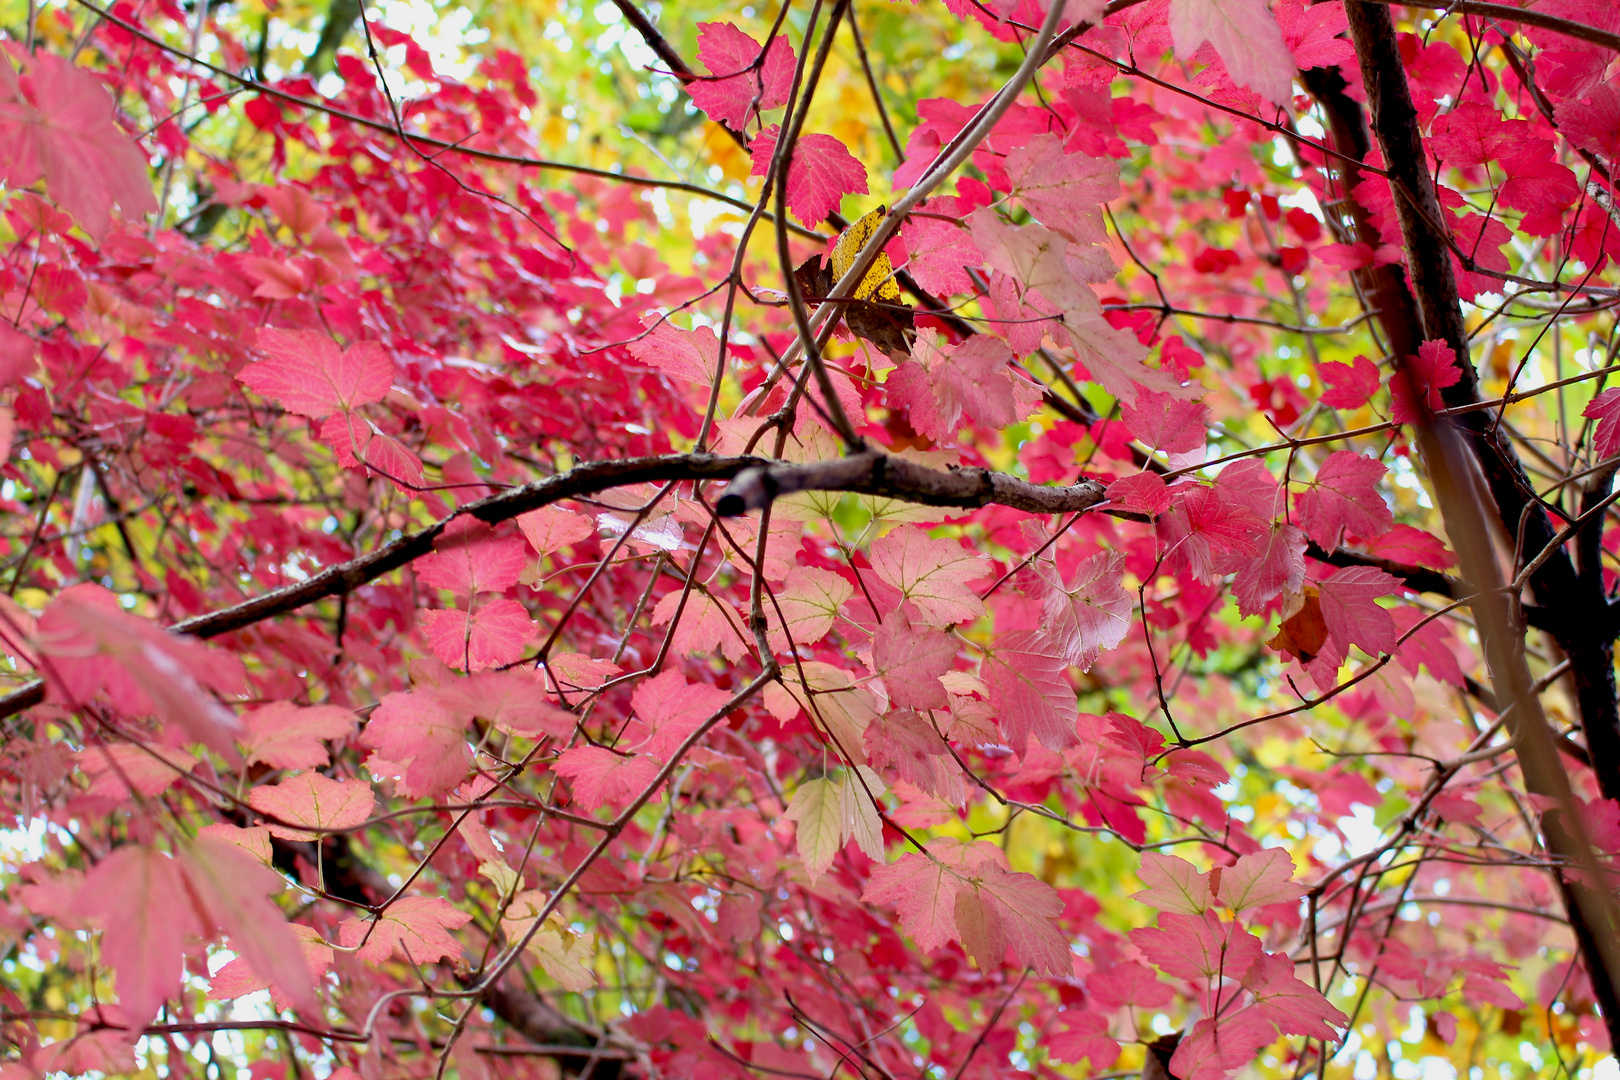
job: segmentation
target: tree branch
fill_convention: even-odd
[[[1381,5],[1432,9],[1450,13],[1469,14],[1519,23],[1553,31],[1581,40],[1620,51],[1620,36],[1595,27],[1550,15],[1537,10],[1474,0],[1449,0],[1443,3],[1424,3],[1419,0],[1364,0],[1364,2]]]
[[[174,624],[170,630],[209,640],[330,597],[344,595],[431,552],[435,541],[457,517],[469,516],[491,525],[553,503],[625,485],[651,482],[737,480],[720,499],[719,512],[730,517],[764,505],[779,495],[802,490],[836,490],[898,499],[933,506],[975,508],[995,503],[1035,513],[1073,512],[1093,508],[1104,500],[1104,486],[1092,480],[1068,487],[1046,487],[980,468],[934,470],[881,452],[869,451],[841,460],[804,465],[786,465],[761,457],[677,454],[585,463],[558,475],[507,490],[466,505],[425,529],[403,536],[370,553],[326,569],[301,582],[279,588],[239,604]],[[0,719],[44,702],[44,682],[35,680],[0,698]]]

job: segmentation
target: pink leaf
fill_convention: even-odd
[[[329,705],[300,707],[288,702],[276,702],[246,713],[242,719],[245,730],[241,742],[247,764],[258,762],[280,769],[303,769],[328,764],[329,757],[325,742],[345,738],[353,734],[358,724],[353,711]]]
[[[25,78],[18,80],[10,55],[0,61],[0,179],[13,191],[28,187],[43,175],[52,198],[98,243],[105,237],[114,203],[127,215],[137,216],[158,210],[144,153],[114,123],[115,103],[98,77],[62,57],[41,51],[30,58]]]
[[[531,546],[541,555],[553,553],[562,547],[580,543],[595,534],[596,526],[591,518],[553,506],[549,506],[517,516],[517,523]]]
[[[655,314],[645,318],[651,328],[646,335],[630,343],[629,350],[637,359],[662,371],[677,383],[706,388],[711,385],[718,371],[719,341],[714,331],[705,326],[683,331]]]
[[[1190,59],[1202,43],[1208,41],[1225,64],[1234,82],[1254,89],[1275,104],[1287,106],[1291,101],[1295,64],[1278,25],[1262,0],[1170,0],[1168,23],[1178,59]]]
[[[392,387],[393,365],[376,341],[362,341],[340,351],[334,341],[325,334],[301,330],[266,330],[259,335],[258,348],[268,359],[246,365],[236,376],[245,386],[293,413],[317,419],[383,399]]]
[[[1254,996],[1261,1016],[1277,1025],[1282,1032],[1330,1041],[1336,1040],[1340,1035],[1331,1025],[1341,1028],[1348,1026],[1348,1018],[1317,991],[1294,976],[1294,962],[1286,954],[1274,953],[1261,956],[1243,977],[1243,984]]]
[[[716,599],[706,592],[694,591],[686,596],[684,612],[680,610],[681,592],[678,588],[665,595],[654,608],[650,621],[655,625],[670,623],[680,611],[680,616],[673,629],[672,648],[682,655],[719,653],[735,663],[748,654],[750,641],[744,635],[742,617],[728,604]]]
[[[865,166],[837,139],[830,134],[801,134],[794,148],[791,162],[787,170],[786,197],[788,207],[801,222],[808,226],[819,224],[839,205],[844,194],[868,192]],[[779,133],[779,124],[761,131],[750,144],[753,163],[751,175],[764,176],[768,171]]]
[[[538,739],[548,736],[562,740],[572,737],[576,728],[576,716],[548,701],[544,678],[532,670],[512,669],[503,671],[481,671],[466,678],[445,682],[432,692],[448,708],[466,715],[485,718],[502,731],[525,738]]]
[[[955,540],[933,539],[915,526],[901,526],[872,544],[870,555],[873,570],[881,580],[896,589],[917,608],[922,621],[940,626],[973,620],[984,613],[984,606],[968,583],[983,574],[982,557],[968,550]]]
[[[1071,1009],[1062,1014],[1069,1024],[1065,1030],[1045,1036],[1043,1043],[1050,1060],[1076,1064],[1088,1058],[1094,1068],[1100,1070],[1110,1069],[1118,1058],[1120,1051],[1120,1042],[1107,1036],[1108,1022],[1104,1017],[1094,1013]]]
[[[1126,961],[1095,972],[1086,982],[1087,989],[1098,1004],[1107,1009],[1116,1009],[1127,1006],[1154,1008],[1169,1004],[1175,995],[1170,986],[1160,981],[1151,969],[1136,961]]]
[[[253,789],[248,799],[250,807],[276,820],[264,822],[273,836],[296,841],[319,840],[320,834],[293,826],[305,826],[323,830],[349,829],[364,823],[375,805],[375,799],[370,785],[363,780],[335,780],[313,771],[303,773],[272,786],[261,786]]]
[[[1172,914],[1200,915],[1212,906],[1213,898],[1208,877],[1193,864],[1178,857],[1149,852],[1144,854],[1137,875],[1147,888],[1132,895],[1133,899]]]
[[[381,963],[395,957],[417,965],[431,964],[441,959],[460,960],[462,947],[448,932],[458,929],[472,918],[439,897],[411,896],[397,900],[376,917],[375,923],[359,919],[346,920],[340,927],[340,943],[346,948],[359,947],[356,955],[361,959],[373,963]]]
[[[1144,390],[1139,392],[1134,403],[1125,406],[1122,410],[1123,419],[1134,435],[1149,448],[1174,454],[1203,449],[1207,436],[1207,424],[1210,411],[1209,406],[1174,397],[1165,393]]]
[[[1387,470],[1377,458],[1342,449],[1330,455],[1322,465],[1308,490],[1298,496],[1297,507],[1301,526],[1309,537],[1329,551],[1337,547],[1346,532],[1369,538],[1379,536],[1393,526],[1392,516],[1377,487]]]
[[[784,36],[775,36],[758,67],[754,66],[762,51],[757,41],[731,23],[698,23],[698,58],[714,78],[694,80],[686,84],[686,89],[696,105],[712,119],[741,132],[752,115],[785,104],[790,89],[795,60],[793,49]]]
[[[1073,974],[1073,956],[1056,920],[1063,910],[1063,903],[1052,887],[1030,875],[986,867],[979,870],[977,879],[956,892],[954,914],[963,949],[988,971],[1002,965],[1010,952],[1017,963],[1031,967],[1036,973],[1063,977]]]
[[[469,759],[465,736],[467,715],[452,711],[433,691],[420,689],[410,693],[392,693],[383,696],[362,734],[361,742],[376,751],[376,757],[403,768],[403,775],[397,787],[406,798],[435,798],[454,789],[466,774]]]
[[[861,898],[866,903],[895,905],[903,928],[922,951],[932,951],[957,937],[955,906],[957,893],[965,887],[965,882],[939,862],[919,853],[909,853],[894,863],[874,869]]]
[[[984,260],[969,233],[957,224],[932,218],[910,217],[903,224],[901,234],[909,256],[906,268],[923,288],[940,296],[972,291],[972,282],[964,268],[981,264]]]
[[[1198,1021],[1178,1046],[1169,1066],[1171,1075],[1186,1080],[1220,1080],[1254,1061],[1259,1052],[1276,1039],[1275,1027],[1255,1008],[1249,1007],[1219,1019],[1207,1018]]]
[[[963,416],[988,428],[1002,428],[1030,414],[1039,403],[1039,391],[1016,376],[1007,365],[1015,358],[1005,343],[987,335],[977,335],[956,346],[941,346],[937,330],[920,329],[910,357],[891,375],[886,385],[891,406],[908,408],[913,429],[933,440],[941,440],[954,434]]]
[[[648,731],[646,739],[636,749],[666,760],[683,741],[716,713],[729,699],[728,693],[709,683],[690,683],[678,671],[668,670],[636,687],[631,703],[636,715]]]
[[[481,597],[473,600],[470,610],[432,610],[421,612],[420,619],[422,630],[435,656],[452,668],[477,672],[485,668],[503,666],[519,659],[527,642],[535,635],[535,624],[521,604],[501,597]]]
[[[1130,939],[1147,959],[1169,975],[1182,978],[1240,977],[1262,953],[1260,940],[1234,923],[1224,923],[1210,910],[1201,915],[1160,914],[1156,928],[1139,928],[1130,932]]]
[[[888,615],[874,633],[871,664],[883,680],[892,704],[917,709],[946,709],[950,703],[939,677],[951,669],[957,652],[956,643],[940,629],[924,625],[914,625],[908,614],[909,605],[904,604]]]
[[[113,973],[121,1005],[131,1021],[143,1026],[155,1015],[160,1005],[179,990],[185,939],[207,932],[186,892],[184,879],[176,860],[148,845],[128,844],[113,851],[87,872],[73,907],[73,913],[96,921],[103,929],[100,960]]]
[[[1268,537],[1262,538],[1258,555],[1245,561],[1232,582],[1232,593],[1238,602],[1240,614],[1245,617],[1260,614],[1266,604],[1279,595],[1297,593],[1303,584],[1305,573],[1306,536],[1298,526],[1273,521]]]
[[[1608,458],[1620,453],[1620,388],[1612,388],[1603,391],[1592,398],[1584,408],[1581,415],[1598,421],[1593,438],[1593,450],[1601,458]]]
[[[1304,888],[1292,880],[1294,867],[1290,856],[1282,848],[1271,848],[1242,856],[1231,866],[1211,871],[1217,897],[1222,904],[1236,912],[1274,904],[1295,902],[1306,894]]]
[[[1033,567],[1044,587],[1042,633],[1066,663],[1088,670],[1101,654],[1118,646],[1130,628],[1137,597],[1123,586],[1125,555],[1115,552],[1100,552],[1080,561],[1067,584],[1062,581],[1054,564],[1038,561]]]
[[[1107,490],[1109,506],[1122,510],[1145,515],[1150,518],[1156,517],[1171,506],[1172,497],[1165,482],[1157,473],[1145,471],[1124,477],[1110,485]]]
[[[446,589],[463,598],[482,592],[503,592],[516,584],[529,559],[525,542],[516,536],[496,536],[491,528],[471,518],[457,518],[438,538],[433,552],[415,561],[413,568],[423,584],[432,589]]]
[[[1054,654],[1038,632],[1021,630],[999,635],[981,663],[981,676],[989,688],[991,709],[1010,747],[1022,755],[1031,736],[1050,749],[1059,750],[1076,742],[1075,725],[1079,716],[1075,693],[1066,674],[1068,665],[1063,658]]]
[[[1047,134],[1037,136],[1006,156],[1006,172],[1012,184],[1011,195],[1020,200],[1035,218],[1070,240],[1080,244],[1107,244],[1101,206],[1120,196],[1119,163],[1106,158],[1092,158],[1082,153],[1065,153],[1062,136]]]
[[[641,794],[658,775],[661,765],[657,758],[642,754],[626,756],[600,746],[576,746],[565,751],[553,764],[553,771],[570,780],[574,798],[585,810],[593,810],[602,806],[622,804]]]

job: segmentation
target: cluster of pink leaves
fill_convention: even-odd
[[[1108,99],[1112,67],[1068,53],[1050,104],[1016,104],[973,155],[977,171],[904,224],[896,254],[917,283],[945,297],[979,293],[992,319],[971,337],[925,315],[909,357],[857,353],[833,381],[855,416],[901,418],[930,463],[986,464],[981,437],[1033,415],[1043,391],[1020,361],[1039,349],[1122,404],[1118,419],[1052,425],[1024,449],[1032,480],[1070,481],[1084,455],[1125,518],[1037,521],[1001,508],[951,514],[869,499],[881,536],[842,551],[819,523],[829,505],[804,498],[717,528],[694,490],[606,492],[595,506],[547,507],[495,528],[458,518],[401,581],[369,582],[348,596],[339,633],[313,618],[279,619],[208,648],[164,632],[77,577],[64,547],[48,548],[32,583],[58,595],[36,622],[7,607],[6,641],[48,677],[47,718],[83,724],[74,757],[43,735],[7,749],[8,768],[45,793],[28,811],[63,823],[94,813],[127,815],[132,836],[89,868],[30,880],[19,902],[67,928],[98,927],[126,1021],[144,1025],[222,935],[239,956],[210,978],[220,999],[271,987],[278,1002],[311,1019],[329,977],[357,1002],[417,984],[409,966],[462,962],[483,947],[462,907],[482,866],[549,888],[581,865],[594,836],[566,816],[681,798],[667,832],[726,879],[713,921],[693,915],[706,886],[670,879],[664,833],[633,822],[580,882],[582,912],[610,901],[643,904],[646,940],[699,961],[690,982],[719,1010],[744,1008],[721,988],[790,888],[812,931],[867,990],[931,991],[917,1022],[941,1062],[967,1047],[944,1013],[1028,967],[1056,990],[1038,1003],[1054,1057],[1112,1067],[1123,1032],[1080,1005],[1157,1010],[1179,997],[1203,1007],[1171,1066],[1188,1080],[1226,1076],[1283,1034],[1334,1041],[1347,1018],[1294,972],[1283,941],[1250,930],[1299,923],[1294,866],[1232,817],[1216,792],[1228,769],[1127,715],[1080,710],[1075,673],[1152,693],[1154,631],[1173,627],[1195,654],[1236,636],[1215,615],[1231,595],[1250,639],[1309,592],[1318,599],[1326,638],[1299,666],[1321,693],[1332,692],[1355,651],[1462,685],[1448,630],[1389,600],[1406,587],[1388,572],[1311,557],[1347,547],[1402,563],[1445,567],[1441,542],[1391,517],[1384,460],[1343,448],[1279,471],[1258,459],[1169,476],[1203,461],[1215,413],[1194,377],[1205,356],[1098,297],[1118,271],[1101,208],[1120,194],[1118,157],[1200,120],[1168,99]],[[153,208],[149,183],[97,77],[58,57],[0,64],[0,133],[8,188],[43,181],[52,202],[13,194],[6,213],[39,255],[0,376],[33,459],[65,470],[81,414],[135,495],[167,486],[200,493],[182,512],[194,546],[134,571],[153,615],[172,620],[299,580],[393,529],[542,473],[524,451],[563,445],[571,461],[663,451],[696,434],[720,353],[713,331],[680,329],[608,302],[603,272],[617,262],[671,307],[703,286],[621,239],[627,222],[654,218],[634,189],[593,182],[547,190],[514,173],[438,168],[354,125],[257,98],[244,111],[277,151],[296,141],[324,163],[311,183],[259,188],[211,162],[213,197],[256,224],[240,251],[109,223]],[[1090,34],[1099,51],[1191,57],[1216,101],[1287,102],[1294,66],[1349,61],[1338,4],[1229,5],[1149,0]],[[1140,874],[1159,926],[1124,935],[1098,922],[1095,899],[1014,871],[1001,847],[933,837],[911,851],[912,832],[960,818],[974,791],[962,765],[1012,801],[1049,806],[1138,846],[1165,828],[1202,841],[1217,870],[1146,854]],[[438,883],[359,914],[324,901],[292,924],[269,901],[271,844],[361,833],[387,801],[430,800],[447,837],[428,861]],[[1463,104],[1436,121],[1429,149],[1445,168],[1504,172],[1499,199],[1531,236],[1563,234],[1588,263],[1614,243],[1553,153],[1552,130]],[[689,93],[710,118],[748,132],[756,175],[773,159],[795,54],[782,37],[766,48],[730,24],[705,24]],[[533,94],[516,59],[499,56],[479,88],[446,80],[406,109],[417,129],[459,141],[476,112],[475,148],[534,151],[518,110]],[[1461,374],[1449,349],[1430,341],[1396,381],[1366,358],[1320,366],[1324,406],[1416,421]],[[1553,98],[1567,140],[1612,157],[1616,93],[1588,52],[1559,39]],[[866,168],[829,134],[802,136],[785,179],[789,209],[808,225],[867,188]],[[1372,265],[1398,241],[1387,184],[1373,176],[1357,193],[1386,229],[1384,249],[1325,243],[1319,220],[1290,209],[1291,269]],[[744,1074],[685,1017],[658,1006],[628,1025],[662,1069]],[[975,113],[971,104],[923,101],[896,183],[913,182]],[[160,115],[176,65],[129,34],[109,30],[105,47]],[[781,942],[755,960],[816,1016],[845,1011],[792,948]],[[188,794],[218,819],[161,852],[137,802]],[[746,611],[756,575],[771,596],[765,636],[784,678],[728,714],[734,692],[761,661]],[[1204,248],[1172,261],[1166,287],[1242,279],[1258,256]],[[95,1069],[126,1060],[129,1041],[91,1030],[35,1065]],[[374,120],[388,115],[368,68],[345,54],[335,107]],[[1489,270],[1508,227],[1454,198],[1458,239]],[[625,553],[577,608],[535,568],[593,567],[611,549]],[[1231,161],[1238,211],[1282,216],[1253,162]],[[1455,87],[1452,58],[1426,53],[1412,80],[1431,104]],[[1620,390],[1591,402],[1599,454],[1620,447]],[[1341,699],[1365,715],[1398,710],[1400,686],[1384,679]],[[1288,391],[1263,381],[1240,338],[1217,331],[1280,419]],[[793,453],[830,458],[837,446],[814,419],[800,419]],[[757,388],[769,358],[728,342],[743,387]],[[830,760],[841,787],[789,805],[776,784],[819,784]],[[718,449],[741,449],[759,424],[741,416],[720,422]],[[748,1060],[786,1068],[795,1058],[761,1042]],[[699,243],[712,265],[733,254],[719,233]],[[485,805],[522,778],[535,782],[510,806]],[[358,514],[343,540],[324,526],[338,510]],[[1319,785],[1362,792],[1364,778],[1344,772]],[[220,767],[245,779],[246,797],[230,801]],[[660,791],[678,754],[695,774]],[[186,137],[170,123],[154,137],[169,152]],[[316,489],[335,493],[305,510],[286,505]],[[862,433],[887,446],[893,430],[867,420]],[[1499,969],[1468,974],[1501,994]],[[1029,22],[1030,0],[1000,12]]]

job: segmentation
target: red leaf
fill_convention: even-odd
[[[111,208],[116,204],[126,215],[135,216],[158,211],[145,156],[114,122],[115,104],[99,78],[62,57],[40,51],[29,58],[27,74],[19,80],[9,53],[0,63],[0,179],[13,191],[26,188],[43,176],[53,199],[98,243],[106,236]]]
[[[657,758],[642,754],[626,756],[600,746],[577,746],[564,751],[553,764],[553,771],[570,780],[574,799],[585,809],[593,810],[602,806],[621,804],[642,793],[658,774],[662,764]]]
[[[476,597],[471,603],[470,610],[431,610],[420,613],[420,625],[434,655],[447,665],[458,670],[479,671],[485,668],[502,666],[518,660],[523,654],[524,646],[535,635],[536,625],[520,603],[500,597]]]
[[[906,269],[924,289],[941,296],[972,291],[972,282],[964,268],[981,264],[984,259],[969,233],[955,223],[932,218],[909,217],[902,226],[901,235],[909,256]]]
[[[1146,852],[1136,874],[1147,888],[1132,895],[1132,899],[1172,914],[1201,915],[1211,907],[1214,900],[1208,876],[1187,860],[1154,852]]]
[[[1581,416],[1597,420],[1592,443],[1594,453],[1601,458],[1611,457],[1620,452],[1620,388],[1610,388],[1594,396],[1583,409]]]
[[[1320,364],[1316,370],[1326,388],[1320,398],[1323,403],[1335,408],[1356,409],[1364,406],[1380,386],[1381,381],[1378,367],[1365,356],[1357,355],[1350,365],[1334,361]]]
[[[155,1015],[160,1005],[179,990],[185,939],[207,931],[186,892],[184,878],[176,861],[151,846],[130,843],[113,851],[87,872],[73,907],[74,914],[94,920],[103,927],[100,961],[113,972],[121,1004],[130,1021],[143,1026]]]
[[[868,190],[865,166],[837,139],[831,135],[812,133],[800,135],[787,171],[786,192],[787,205],[794,215],[807,226],[817,225],[838,207],[844,195],[854,193],[866,194]],[[762,176],[767,175],[779,133],[779,125],[773,125],[761,132],[750,144],[753,164],[751,175]]]
[[[780,34],[773,39],[759,67],[753,67],[763,51],[757,41],[730,22],[698,23],[698,58],[713,78],[691,80],[685,87],[693,102],[713,120],[742,132],[750,116],[785,104],[790,90],[795,60],[794,52],[786,37]]]
[[[1010,952],[1014,960],[1042,975],[1069,976],[1073,974],[1073,956],[1056,922],[1064,907],[1054,888],[1029,874],[1009,872],[988,866],[980,868],[968,887],[957,890],[954,902],[954,914],[963,949],[987,971],[1002,966]]]
[[[1123,586],[1124,555],[1117,552],[1099,552],[1078,563],[1069,581],[1064,584],[1055,565],[1049,561],[1037,561],[1032,567],[1042,583],[1044,596],[1041,632],[1066,663],[1088,670],[1101,654],[1118,646],[1130,628],[1137,597]]]
[[[688,331],[679,329],[657,315],[649,315],[646,320],[651,328],[646,335],[630,343],[629,350],[637,359],[662,371],[677,383],[706,388],[711,385],[718,371],[719,341],[714,331],[706,327],[698,327]]]
[[[582,515],[553,506],[549,506],[517,516],[517,523],[526,538],[535,551],[542,555],[550,554],[562,547],[579,543],[596,534],[595,521]]]
[[[1290,856],[1281,847],[1241,856],[1234,865],[1211,872],[1217,898],[1225,906],[1239,913],[1252,908],[1296,901],[1305,895],[1305,889],[1292,880],[1294,867]]]
[[[1266,605],[1279,595],[1297,593],[1304,581],[1307,544],[1304,532],[1296,526],[1273,521],[1268,536],[1261,541],[1257,557],[1246,560],[1232,581],[1232,592],[1244,617],[1260,614]]]
[[[1096,1070],[1109,1070],[1118,1058],[1120,1051],[1120,1042],[1107,1036],[1108,1019],[1094,1013],[1070,1009],[1061,1014],[1069,1021],[1066,1029],[1046,1036],[1043,1043],[1050,1060],[1076,1064],[1088,1058]]]
[[[1116,1009],[1127,1006],[1156,1008],[1170,1003],[1174,997],[1173,988],[1159,980],[1150,968],[1134,960],[1120,963],[1093,973],[1086,981],[1087,990],[1098,1003],[1106,1009]]]
[[[915,605],[921,621],[941,626],[973,620],[984,613],[983,603],[968,583],[983,574],[982,557],[970,551],[954,540],[931,538],[919,528],[907,525],[895,529],[872,544],[870,555],[873,570],[881,580],[899,591],[904,599]]]
[[[1322,616],[1330,638],[1344,650],[1355,644],[1371,655],[1376,656],[1393,651],[1397,637],[1393,620],[1388,611],[1375,602],[1378,598],[1396,593],[1402,588],[1400,581],[1387,573],[1371,567],[1350,567],[1339,571],[1330,579],[1318,583]]]
[[[889,378],[886,387],[891,407],[906,407],[914,430],[936,441],[954,435],[963,416],[988,428],[1001,428],[1027,416],[1039,404],[1040,391],[1014,374],[1007,365],[1015,357],[1005,343],[994,337],[979,334],[956,346],[942,346],[936,330],[927,327],[919,331],[911,355]]]
[[[1134,403],[1125,405],[1122,410],[1123,419],[1134,435],[1148,448],[1174,454],[1204,449],[1207,436],[1207,425],[1210,409],[1206,405],[1177,398],[1165,393],[1144,390],[1139,392]]]
[[[909,853],[894,863],[874,869],[861,898],[864,903],[895,904],[903,928],[921,950],[931,951],[957,938],[955,907],[957,893],[966,887],[964,880],[937,860],[918,853]]]
[[[1392,516],[1377,486],[1387,469],[1377,458],[1342,449],[1330,455],[1318,471],[1310,488],[1298,497],[1297,506],[1300,524],[1308,536],[1329,552],[1337,547],[1346,532],[1369,538],[1377,537],[1393,526]]]
[[[1256,1008],[1250,1007],[1218,1019],[1206,1018],[1198,1021],[1179,1045],[1169,1064],[1170,1075],[1187,1080],[1219,1080],[1254,1061],[1259,1052],[1276,1040],[1276,1029]]]
[[[999,635],[981,663],[981,676],[989,687],[991,709],[1009,745],[1022,756],[1032,736],[1048,748],[1057,751],[1076,742],[1075,725],[1079,716],[1075,693],[1066,674],[1068,665],[1063,658],[1053,653],[1038,632],[1021,630]]]
[[[452,522],[435,542],[433,552],[415,561],[413,567],[420,581],[429,588],[450,590],[460,599],[483,592],[503,592],[516,584],[529,559],[524,540],[514,536],[496,536],[491,528],[472,518],[462,517]]]
[[[247,388],[295,413],[316,419],[383,399],[392,388],[393,364],[375,341],[362,341],[340,351],[334,341],[325,334],[300,330],[266,330],[259,335],[258,348],[268,359],[246,365],[236,376]]]
[[[1430,340],[1422,343],[1416,356],[1407,358],[1405,363],[1391,379],[1392,418],[1399,423],[1416,423],[1429,413],[1445,407],[1440,391],[1457,383],[1462,376],[1450,347],[1441,341]]]

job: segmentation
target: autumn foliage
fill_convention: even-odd
[[[1396,1077],[1604,1074],[1620,1017],[1620,710],[1615,687],[1619,327],[1620,8],[1595,0],[1396,6],[1364,0],[823,0],[781,8],[676,3],[307,5],[13,0],[0,6],[0,675],[0,1079],[125,1074],[234,1080],[589,1077]]]

